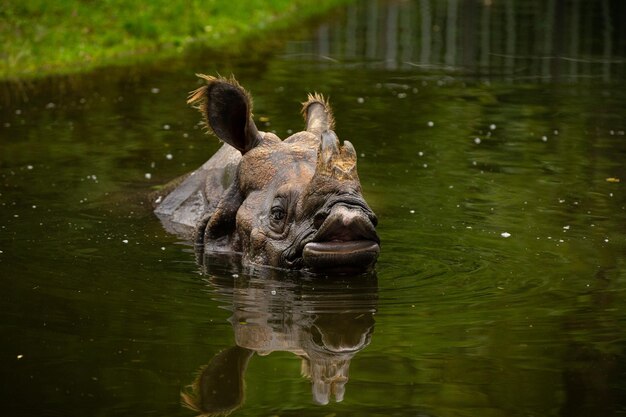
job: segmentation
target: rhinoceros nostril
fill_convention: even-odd
[[[326,212],[318,212],[314,217],[314,224],[313,224],[315,229],[319,229],[322,225],[328,216],[328,213]]]

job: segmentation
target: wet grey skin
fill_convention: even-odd
[[[188,102],[199,109],[210,132],[223,141],[224,145],[200,168],[161,190],[154,200],[155,212],[167,230],[192,241],[202,253],[229,252],[241,253],[245,262],[279,268],[355,272],[371,269],[379,255],[380,241],[376,231],[377,218],[363,197],[356,167],[357,157],[353,144],[345,140],[341,145],[334,131],[334,119],[328,102],[320,94],[310,94],[302,109],[306,128],[282,140],[272,133],[258,131],[252,116],[252,99],[236,80],[199,75],[207,84],[190,93]]]

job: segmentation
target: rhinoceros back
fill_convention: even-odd
[[[200,219],[214,210],[222,194],[232,183],[241,158],[241,153],[231,146],[224,144],[212,157],[199,168],[188,175],[185,179],[172,189],[168,190],[166,186],[162,194],[157,197],[157,204],[154,211],[161,221],[168,232],[176,234],[184,238],[191,238]]]

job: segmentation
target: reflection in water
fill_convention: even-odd
[[[607,81],[623,72],[625,47],[620,27],[626,13],[624,2],[617,0],[585,1],[547,0],[502,1],[450,0],[428,0],[396,1],[364,0],[348,8],[345,14],[331,24],[322,25],[311,42],[291,42],[286,56],[299,59],[304,53],[320,57],[323,65],[333,65],[340,61],[349,61],[348,65],[392,70],[407,69],[465,71],[475,74],[494,76],[503,75],[510,79],[524,79],[531,78],[544,80],[566,78],[597,77]]]
[[[302,375],[311,380],[313,400],[319,404],[327,404],[333,396],[337,402],[343,401],[351,359],[370,343],[377,306],[377,280],[374,274],[319,281],[319,277],[309,281],[299,276],[291,280],[272,270],[264,270],[263,274],[272,276],[236,277],[232,282],[212,275],[211,282],[215,291],[228,298],[232,305],[233,314],[230,318],[234,333],[236,345],[221,351],[206,365],[202,367],[196,379],[187,392],[182,393],[183,404],[204,415],[229,412],[239,407],[244,401],[244,379],[247,366],[254,353],[264,356],[277,351],[290,352],[301,358]]]

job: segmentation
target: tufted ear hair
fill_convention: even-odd
[[[306,126],[306,130],[313,133],[317,136],[321,135],[323,132],[334,129],[335,123],[332,110],[328,101],[324,96],[318,93],[309,94],[306,102],[302,103],[303,105],[301,112],[305,120]]]
[[[252,118],[252,100],[248,92],[232,77],[228,79],[209,76],[201,74],[196,74],[201,78],[207,81],[207,84],[189,93],[188,103],[195,106],[202,114],[207,127],[220,139],[239,150],[243,154],[255,147],[262,141],[262,135],[258,130]]]

